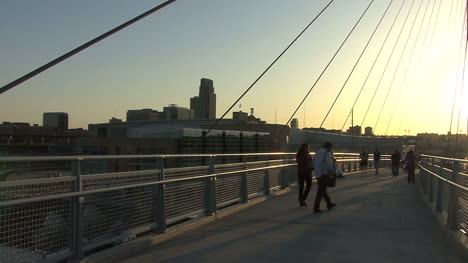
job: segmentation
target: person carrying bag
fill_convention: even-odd
[[[318,185],[317,192],[315,199],[314,208],[314,212],[317,213],[323,212],[320,209],[320,203],[322,198],[326,200],[328,210],[333,208],[336,204],[332,203],[330,198],[327,192],[327,187],[332,187],[336,185],[336,175],[333,170],[333,159],[331,151],[332,145],[330,142],[326,142],[315,155],[315,163],[314,161],[315,174],[317,181]]]

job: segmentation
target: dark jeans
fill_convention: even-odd
[[[398,177],[399,173],[399,165],[396,166],[392,165],[392,174],[394,177]]]
[[[311,174],[300,174],[299,172],[298,176],[299,190],[299,201],[300,203],[304,202],[307,198],[311,188],[312,183],[312,179]],[[304,188],[304,182],[306,184],[305,191]]]
[[[415,181],[415,167],[409,167],[407,168],[408,172],[408,183],[414,183]]]
[[[331,202],[329,195],[328,197],[327,190],[327,186],[326,182],[327,178],[326,178],[328,175],[324,176],[322,176],[317,179],[318,186],[317,191],[316,198],[315,196],[314,210],[318,210],[320,207],[320,203],[322,199],[323,198],[324,198],[328,206],[329,204],[330,206]]]

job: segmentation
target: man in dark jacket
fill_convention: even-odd
[[[391,158],[392,166],[392,177],[397,178],[399,174],[399,170],[401,155],[399,151],[397,150],[392,154]]]
[[[297,169],[299,188],[299,203],[302,208],[307,206],[306,202],[305,202],[310,191],[312,183],[312,179],[311,174],[312,170],[311,163],[311,158],[308,144],[302,144],[296,155]],[[306,186],[304,190],[304,182]]]

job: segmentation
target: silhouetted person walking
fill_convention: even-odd
[[[376,149],[373,155],[373,159],[375,171],[375,174],[379,174],[379,167],[381,158],[381,154],[378,149]]]
[[[362,171],[362,175],[363,174],[367,172],[367,168],[368,164],[369,155],[363,148],[362,151],[360,154],[360,170]]]
[[[415,181],[415,176],[416,160],[416,156],[413,151],[414,150],[410,150],[407,154],[405,163],[406,165],[406,169],[408,173],[408,183],[414,183]]]
[[[312,179],[311,174],[312,170],[310,166],[311,162],[311,158],[308,144],[302,144],[296,155],[297,169],[299,188],[299,203],[302,208],[307,206],[306,202],[305,202],[307,198],[311,188],[312,183]],[[306,186],[304,190],[304,182]]]
[[[327,203],[327,207],[330,211],[336,204],[332,203],[327,193],[327,182],[328,178],[333,171],[333,157],[331,151],[332,145],[330,142],[326,142],[315,155],[314,163],[315,173],[317,180],[318,185],[317,192],[315,199],[314,208],[314,212],[317,213],[323,212],[320,209],[320,203],[323,197]]]
[[[392,177],[397,178],[399,174],[399,169],[400,165],[401,155],[399,151],[398,150],[394,150],[396,151],[391,155],[392,171]]]

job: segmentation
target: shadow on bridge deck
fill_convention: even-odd
[[[420,197],[415,184],[407,184],[405,175],[394,180],[386,170],[378,176],[369,172],[365,175],[356,174],[339,180],[336,188],[329,191],[333,201],[339,205],[333,210],[318,214],[313,213],[312,206],[317,185],[313,185],[308,208],[298,208],[296,191],[276,197],[219,220],[158,245],[124,249],[106,260],[99,262],[266,262],[445,262],[468,262],[466,255],[446,234],[434,219],[430,211]]]

